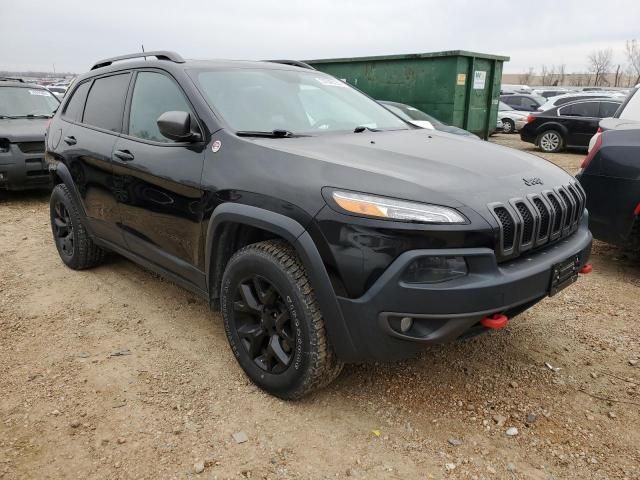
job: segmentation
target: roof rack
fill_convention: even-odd
[[[296,60],[281,59],[279,60],[266,60],[267,62],[276,63],[294,66],[311,70],[316,70],[315,68],[308,64],[304,62]]]
[[[0,81],[13,81],[23,83],[25,83],[23,79],[21,78],[17,78],[0,76]]]
[[[130,59],[148,57],[155,57],[159,60],[165,60],[177,63],[185,63],[185,60],[177,53],[170,51],[151,51],[147,52],[141,52],[108,58],[100,61],[94,64],[91,69],[92,70],[104,67],[112,64],[113,62]]]

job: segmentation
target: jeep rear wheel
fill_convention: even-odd
[[[53,189],[50,201],[50,218],[53,236],[60,257],[67,267],[78,270],[89,268],[99,264],[103,261],[105,253],[103,249],[94,244],[81,221],[79,211],[68,190],[64,184],[58,184]]]
[[[281,241],[271,240],[250,245],[235,253],[227,265],[222,279],[221,306],[225,329],[231,348],[239,364],[254,383],[267,392],[284,399],[297,399],[311,391],[325,386],[338,376],[343,364],[337,360],[328,342],[324,322],[304,268],[292,247]]]

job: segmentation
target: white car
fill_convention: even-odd
[[[503,102],[499,102],[498,121],[502,121],[502,129],[503,133],[514,133],[520,130],[527,122],[529,112],[516,110]]]

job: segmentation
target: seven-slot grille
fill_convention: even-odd
[[[499,260],[506,260],[517,256],[522,252],[554,242],[571,234],[577,229],[585,208],[585,194],[578,182],[572,182],[567,185],[560,186],[540,193],[527,195],[526,198],[515,198],[503,203],[493,203],[488,205],[489,209],[497,220],[500,230],[497,254]]]

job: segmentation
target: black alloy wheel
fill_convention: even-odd
[[[73,256],[74,250],[74,230],[70,215],[64,204],[60,201],[56,201],[54,205],[53,218],[53,230],[54,238],[60,252],[67,257]]]
[[[292,325],[289,311],[280,293],[273,284],[260,275],[252,275],[239,283],[235,292],[233,307],[235,328],[248,355],[259,368],[274,375],[284,372],[291,366],[296,342],[296,335]]]

